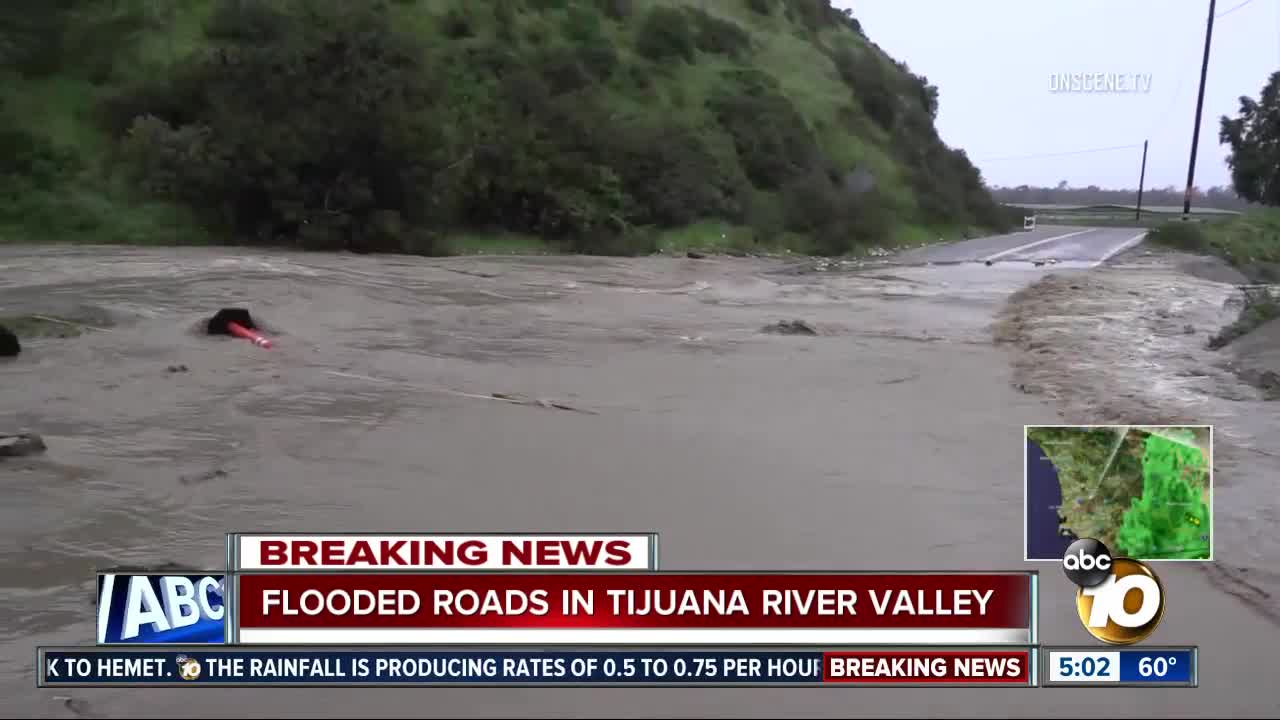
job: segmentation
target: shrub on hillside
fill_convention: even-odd
[[[815,254],[833,256],[845,254],[856,248],[885,243],[894,223],[893,215],[878,192],[851,193],[836,185],[826,173],[813,171],[788,183],[781,191],[787,230],[810,235],[813,239]]]
[[[757,13],[764,15],[772,15],[774,7],[774,0],[745,0],[747,7]]]
[[[900,101],[895,84],[887,67],[869,50],[858,51],[845,47],[835,52],[833,59],[841,79],[855,94],[868,116],[884,129],[892,129],[899,117]]]
[[[290,28],[289,19],[282,13],[280,8],[264,2],[221,2],[216,4],[204,25],[205,36],[213,41],[246,44],[266,44],[281,40]]]
[[[705,52],[726,55],[735,57],[751,48],[751,35],[736,23],[713,16],[698,8],[687,8],[688,15],[695,29],[695,41],[697,48]]]
[[[75,173],[81,166],[75,153],[56,147],[46,139],[19,128],[6,113],[6,108],[0,106],[0,157],[5,158],[0,164],[0,184],[9,189],[16,188],[19,184],[45,190],[52,189],[62,180]]]
[[[683,60],[688,62],[693,60],[696,47],[696,40],[693,29],[685,12],[677,8],[659,6],[651,9],[643,19],[637,32],[636,47],[640,54],[653,61]]]
[[[476,32],[474,20],[466,9],[458,7],[453,7],[448,10],[441,19],[441,28],[446,37],[453,39],[459,39],[473,37]]]
[[[623,20],[628,18],[634,13],[634,0],[596,0],[598,6],[605,15],[615,20]]]
[[[610,160],[622,179],[624,188],[634,203],[629,219],[632,224],[671,227],[691,223],[705,217],[735,217],[740,211],[739,196],[746,182],[732,167],[725,167],[694,129],[652,120],[637,120],[618,125],[611,132]]]
[[[171,69],[167,75],[145,77],[105,94],[94,107],[93,113],[97,124],[114,137],[121,137],[133,124],[136,118],[146,116],[159,117],[174,125],[182,125],[196,121],[207,109],[207,100],[203,93],[204,74],[208,64],[192,62]]]
[[[736,150],[745,172],[754,185],[763,189],[775,189],[790,180],[803,174],[816,164],[820,152],[816,140],[802,116],[769,76],[761,72],[744,70],[725,73],[720,84],[708,102],[710,108],[720,124],[733,138]]]
[[[600,13],[588,7],[574,5],[567,10],[562,24],[563,36],[574,44],[585,45],[598,43],[603,40],[603,31]]]
[[[847,25],[852,18],[851,12],[832,7],[829,0],[782,0],[786,15],[789,19],[799,24],[811,33],[818,33],[825,29],[842,25]]]
[[[563,47],[556,47],[544,51],[535,58],[533,64],[544,80],[551,94],[558,95],[578,91],[594,83],[594,78],[573,48]]]
[[[48,0],[5,0],[0,6],[0,66],[31,76],[47,75],[57,71],[62,65],[64,58],[64,31],[67,24],[67,16],[70,9],[67,2],[55,2]]]
[[[403,211],[425,193],[418,166],[438,162],[440,128],[430,113],[432,105],[421,49],[391,29],[385,15],[373,7],[307,5],[306,12],[286,13],[289,25],[284,41],[264,46],[248,42],[226,43],[210,54],[194,57],[172,77],[148,91],[133,94],[133,108],[122,102],[113,118],[118,122],[130,112],[146,111],[145,117],[131,122],[123,154],[143,186],[157,195],[186,202],[209,219],[235,228],[243,237],[274,239],[279,227],[296,229],[313,217],[356,237],[375,209]],[[177,97],[192,99],[183,107],[172,101]]]

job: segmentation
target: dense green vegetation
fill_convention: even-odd
[[[1233,186],[1238,194],[1246,200],[1270,206],[1280,206],[1280,71],[1271,74],[1257,98],[1241,97],[1238,115],[1234,118],[1223,116],[1220,120],[1220,143],[1232,148],[1226,162],[1231,169]]]
[[[821,0],[502,0],[9,0],[0,11],[0,66],[7,67],[0,116],[0,239],[34,241],[287,243],[314,248],[446,254],[475,244],[523,249],[541,246],[580,252],[633,253],[669,246],[710,245],[746,251],[783,248],[831,255],[1008,223],[1008,213],[995,204],[965,154],[942,144],[934,128],[938,91],[864,38],[856,19]]]
[[[1199,222],[1169,221],[1153,229],[1147,237],[1152,242],[1183,251],[1214,255],[1222,258],[1240,270],[1254,282],[1280,282],[1280,209],[1267,208],[1224,219]]]
[[[1143,494],[1133,500],[1116,535],[1116,551],[1125,556],[1144,559],[1204,559],[1210,555],[1211,516],[1204,491],[1209,470],[1204,453],[1195,447],[1153,435],[1147,438],[1143,465]]]

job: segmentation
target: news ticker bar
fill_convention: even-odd
[[[1034,687],[1037,683],[1036,648],[902,648],[898,649],[814,648],[771,650],[732,648],[702,649],[500,649],[466,650],[448,649],[256,648],[195,646],[165,648],[60,647],[38,649],[38,687],[277,687],[593,686],[977,686]]]
[[[288,687],[311,686],[343,687],[400,686],[820,686],[843,685],[913,687],[973,686],[1042,687],[1195,687],[1198,683],[1198,649],[1193,647],[1093,648],[814,648],[771,650],[732,648],[700,649],[409,649],[178,647],[159,648],[58,647],[38,649],[38,687]]]

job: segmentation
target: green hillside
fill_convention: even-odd
[[[436,253],[467,249],[488,239],[503,248],[550,248],[582,252],[647,252],[663,244],[843,254],[868,246],[920,241],[1006,222],[964,153],[944,146],[934,130],[937,90],[876,48],[852,17],[821,0],[186,0],[6,0],[0,12],[0,104],[0,240],[158,243],[227,242],[298,245],[316,249]]]

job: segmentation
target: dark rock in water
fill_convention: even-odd
[[[220,310],[206,322],[206,332],[210,335],[225,335],[230,334],[228,324],[233,322],[249,330],[258,330],[258,327],[247,309],[237,308],[225,308]]]
[[[989,267],[994,265],[994,261],[992,260],[985,260],[985,265]]]
[[[798,320],[782,321],[766,326],[762,328],[762,332],[774,334],[816,336],[817,332],[814,328],[802,321]]]
[[[21,434],[17,435],[0,435],[0,457],[20,457],[43,453],[47,448],[42,438],[35,434]]]
[[[184,485],[191,485],[210,481],[212,480],[226,478],[229,473],[219,468],[215,469],[195,475],[184,475],[179,478],[179,482]]]
[[[188,372],[189,368],[184,364],[180,364],[178,365],[169,365],[166,369],[167,372],[172,373],[179,373]]]
[[[685,256],[691,259],[704,259],[706,256],[702,253],[694,251],[688,251]]]
[[[18,355],[21,351],[21,346],[17,336],[11,330],[0,324],[0,357],[13,357]]]

